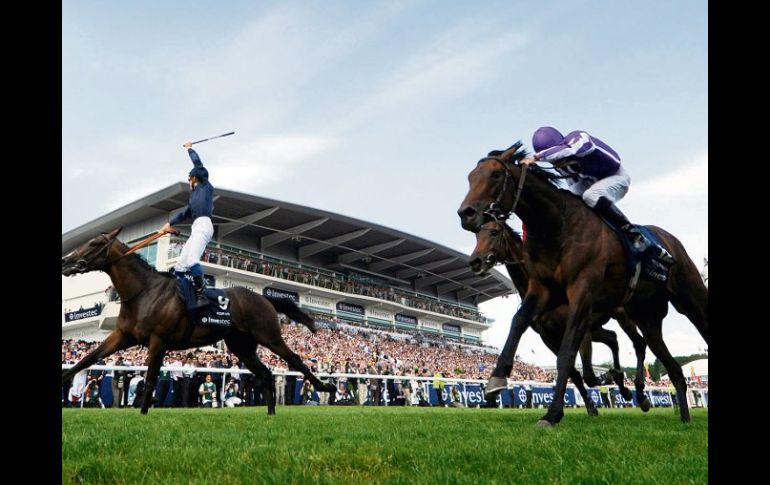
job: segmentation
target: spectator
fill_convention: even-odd
[[[231,377],[228,381],[225,387],[223,401],[225,406],[230,407],[240,406],[242,403],[242,399],[238,397],[239,391],[239,387],[235,378]]]
[[[198,392],[201,402],[201,407],[208,408],[217,407],[216,400],[216,387],[213,381],[211,374],[206,374],[204,382],[199,386]]]
[[[436,393],[439,407],[444,407],[445,405],[443,397],[443,392],[445,388],[445,384],[443,380],[442,381],[443,375],[441,372],[435,372],[433,378],[434,376],[433,384],[433,388]]]

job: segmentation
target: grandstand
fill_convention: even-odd
[[[484,343],[484,333],[493,323],[478,311],[478,304],[496,297],[512,294],[515,290],[509,279],[495,270],[481,277],[474,275],[468,265],[468,256],[430,241],[386,227],[338,214],[224,189],[216,189],[213,221],[215,232],[201,262],[210,284],[217,287],[243,286],[263,294],[290,298],[307,311],[339,323],[400,334],[432,338],[477,346]],[[190,189],[186,183],[176,183],[62,234],[62,255],[66,254],[97,234],[124,226],[119,238],[129,245],[157,231],[169,218],[187,204]],[[120,304],[110,290],[110,281],[105,273],[91,273],[62,279],[62,339],[103,340],[115,326]],[[161,271],[173,266],[189,231],[189,225],[178,225],[182,235],[164,237],[139,251],[140,255]]]

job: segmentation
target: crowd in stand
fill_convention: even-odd
[[[480,322],[485,322],[486,318],[479,312],[413,294],[352,275],[334,274],[291,266],[272,261],[250,257],[238,253],[220,249],[206,249],[202,257],[202,261],[252,272],[296,282],[342,292],[367,296],[399,303],[411,307]],[[181,252],[184,243],[179,240],[172,240],[169,249],[169,258],[177,257]]]
[[[281,328],[285,341],[303,360],[314,373],[333,373],[393,375],[394,379],[324,378],[337,384],[341,392],[331,397],[331,401],[378,405],[384,398],[383,389],[394,400],[402,398],[406,404],[419,403],[422,389],[417,381],[411,382],[408,377],[413,376],[470,379],[486,379],[498,356],[488,348],[452,343],[418,335],[406,335],[353,326],[329,319],[318,318],[319,331],[314,335],[305,327],[287,323]],[[168,353],[163,365],[179,367],[178,371],[166,371],[161,374],[155,398],[164,404],[168,391],[173,388],[173,406],[183,407],[205,405],[204,397],[209,396],[205,388],[206,373],[194,372],[192,368],[245,369],[236,357],[228,352],[211,348]],[[91,371],[83,372],[79,382],[68,383],[63,391],[64,405],[71,405],[72,396],[80,400],[92,381],[99,384],[106,375],[111,375],[113,396],[117,407],[139,405],[136,395],[141,396],[142,374],[131,371]],[[220,403],[253,405],[261,403],[261,394],[251,374],[211,373],[211,382]],[[138,346],[117,353],[97,363],[103,365],[145,365],[147,348]],[[98,342],[62,340],[62,363],[75,363],[97,346]],[[553,381],[553,376],[538,367],[517,361],[511,375],[514,380]],[[259,348],[260,358],[271,370],[290,371],[285,362],[268,350]],[[288,404],[296,377],[279,377],[277,383],[279,402]],[[322,405],[329,403],[329,396],[323,392],[320,396]],[[307,400],[310,382],[302,394]]]

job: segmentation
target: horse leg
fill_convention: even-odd
[[[572,379],[573,383],[582,397],[586,407],[586,410],[589,416],[598,416],[599,414],[595,404],[590,398],[584,385],[583,379],[579,373],[574,366],[570,371],[570,378]]]
[[[644,338],[638,333],[636,324],[628,318],[624,311],[620,311],[615,316],[616,321],[618,322],[621,328],[632,341],[635,351],[637,360],[636,373],[634,380],[635,389],[639,406],[643,412],[648,412],[651,407],[651,403],[644,391],[645,386],[644,371],[644,363],[647,344]],[[625,400],[630,400],[631,397],[629,393],[629,397],[623,396]]]
[[[148,369],[145,378],[145,387],[141,410],[141,414],[147,415],[149,407],[152,402],[153,393],[156,385],[165,352],[165,345],[161,338],[153,334],[150,338],[146,363]]]
[[[591,299],[589,288],[589,278],[585,277],[579,280],[566,290],[569,302],[569,312],[557,359],[557,377],[553,399],[545,416],[537,424],[541,426],[551,426],[560,422],[563,417],[564,396],[566,389],[567,380],[570,371],[573,367],[578,348],[591,325],[590,313]]]
[[[302,361],[300,357],[296,354],[282,340],[279,342],[272,342],[268,344],[264,344],[267,348],[279,356],[289,364],[293,368],[302,373],[313,385],[317,391],[330,393],[338,391],[336,387],[333,383],[324,383],[319,380]]]
[[[259,359],[256,350],[256,344],[249,334],[238,334],[232,334],[225,339],[228,349],[234,353],[240,359],[259,381],[258,385],[260,385],[266,398],[267,402],[268,415],[275,415],[275,395],[274,378],[272,372]]]
[[[619,358],[619,347],[617,339],[617,334],[613,331],[602,328],[593,328],[592,335],[593,340],[604,344],[611,350],[613,358],[613,369],[610,370],[610,374],[618,387],[620,393],[624,399],[629,400],[632,398],[631,391],[625,386],[624,377],[624,373],[621,366]]]
[[[512,319],[511,327],[505,344],[490,378],[487,383],[486,390],[487,395],[492,395],[501,390],[507,388],[507,377],[511,374],[516,349],[523,333],[529,326],[533,317],[537,314],[537,310],[541,309],[547,295],[546,291],[534,280],[530,280],[528,291],[521,306]]]
[[[588,395],[584,383],[584,379],[576,369],[574,365],[570,371],[570,377],[575,385],[584,401],[589,416],[598,416],[598,410],[593,402]],[[541,334],[541,338],[546,346],[556,355],[558,355],[559,345],[558,335],[552,331],[543,330]]]
[[[640,325],[648,345],[654,354],[660,359],[667,371],[672,382],[676,389],[678,399],[680,408],[680,417],[682,422],[686,423],[690,421],[690,416],[686,398],[687,386],[681,367],[671,354],[662,338],[662,319],[654,318],[650,318],[649,320],[635,319]]]
[[[585,337],[582,342],[579,351],[582,363],[583,376],[582,377],[585,383],[589,387],[596,387],[599,383],[594,371],[592,364],[592,344],[591,339],[595,340],[592,334]],[[558,356],[558,347],[554,354]]]
[[[98,347],[88,354],[71,368],[62,370],[62,384],[71,378],[80,371],[91,366],[99,359],[110,355],[116,352],[130,347],[136,344],[135,340],[131,335],[124,334],[118,330],[114,330]]]

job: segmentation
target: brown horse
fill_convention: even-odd
[[[96,348],[73,367],[62,371],[62,383],[78,372],[92,365],[99,359],[135,345],[142,345],[148,348],[145,392],[140,413],[147,414],[165,352],[171,350],[179,350],[211,344],[224,339],[230,351],[240,358],[257,379],[267,399],[269,414],[275,414],[275,398],[272,372],[259,360],[256,351],[258,345],[262,345],[281,357],[293,368],[301,372],[321,392],[336,392],[335,385],[321,382],[283,340],[278,316],[279,312],[315,331],[314,320],[288,299],[275,300],[266,298],[245,288],[235,287],[224,290],[231,303],[232,326],[222,328],[194,326],[190,331],[185,304],[178,294],[176,278],[160,273],[135,254],[126,254],[128,247],[117,239],[120,228],[108,234],[104,233],[90,240],[62,259],[62,274],[66,276],[98,270],[106,272],[121,298],[121,305],[115,330]]]
[[[680,366],[671,355],[662,338],[662,321],[668,311],[668,302],[689,319],[708,343],[707,299],[708,294],[697,269],[680,242],[674,236],[655,226],[649,226],[676,260],[665,286],[647,279],[640,279],[630,300],[626,301],[629,280],[632,276],[626,264],[624,251],[618,236],[579,197],[559,188],[556,174],[534,166],[526,171],[521,161],[527,155],[519,141],[505,152],[494,152],[479,161],[468,177],[470,189],[458,211],[463,228],[476,233],[488,219],[508,216],[513,212],[527,225],[528,235],[525,245],[525,260],[530,277],[526,294],[512,322],[510,332],[492,376],[504,378],[510,374],[514,354],[521,336],[534,317],[566,301],[568,308],[565,330],[557,359],[558,376],[553,400],[540,425],[553,425],[563,419],[563,399],[569,370],[573,367],[577,351],[587,331],[597,319],[604,318],[616,308],[622,305],[628,316],[637,324],[650,348],[665,366],[677,391],[681,420],[686,423],[690,419],[686,401],[686,382]]]
[[[505,265],[513,283],[520,295],[525,294],[528,286],[529,274],[524,264],[524,244],[520,235],[504,222],[494,219],[484,224],[476,235],[476,245],[470,259],[470,266],[476,275],[482,275],[499,263]],[[619,350],[616,333],[601,327],[609,321],[608,317],[596,322],[582,342],[579,352],[583,363],[583,382],[592,387],[598,385],[598,380],[594,373],[591,360],[592,352],[592,341],[605,344],[611,349],[614,368],[609,371],[624,399],[631,400],[631,393],[625,386],[623,373],[619,358]],[[642,336],[637,332],[636,325],[629,320],[622,308],[617,308],[612,315],[633,342],[637,358],[637,369],[635,384],[640,408],[646,413],[652,405],[644,392],[645,381],[643,373],[646,344]],[[559,345],[563,337],[568,308],[567,304],[562,305],[539,316],[532,321],[533,329],[540,334],[544,342],[554,354],[558,355]],[[494,377],[490,381],[487,393],[506,387],[506,380]],[[573,368],[571,376],[577,372]]]

